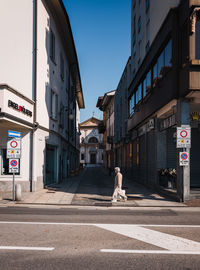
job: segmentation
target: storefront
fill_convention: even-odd
[[[9,160],[7,157],[7,149],[8,131],[11,130],[21,132],[21,157],[19,161],[19,173],[16,173],[16,183],[20,182],[23,191],[30,191],[31,164],[30,166],[32,151],[32,141],[31,137],[33,126],[33,101],[7,86],[0,88],[0,193],[10,192],[12,189],[12,175],[9,171]]]

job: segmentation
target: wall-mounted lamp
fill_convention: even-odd
[[[72,120],[74,119],[74,115],[73,114],[69,114],[69,119]]]

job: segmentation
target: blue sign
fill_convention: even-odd
[[[8,137],[21,138],[21,132],[14,131],[8,130]]]

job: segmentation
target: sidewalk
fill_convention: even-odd
[[[127,202],[119,201],[116,203],[111,203],[111,198],[113,190],[114,176],[109,176],[105,170],[99,167],[85,168],[79,176],[69,178],[66,183],[56,184],[42,190],[35,192],[24,193],[23,196],[22,201],[18,202],[13,202],[10,200],[1,200],[0,204],[13,205],[25,205],[29,204],[36,205],[56,205],[60,206],[64,205],[89,206],[104,206],[108,207],[112,206],[133,207],[187,207],[187,205],[182,203],[176,202],[170,198],[163,195],[159,195],[154,191],[128,179],[124,178],[123,181],[123,187],[126,191],[128,198]]]

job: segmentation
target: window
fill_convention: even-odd
[[[51,107],[51,118],[55,120],[57,120],[58,112],[58,96],[52,89],[51,91],[51,105],[50,103]]]
[[[146,43],[145,51],[146,55],[148,52],[150,47],[149,42],[149,40],[147,44]]]
[[[146,4],[146,14],[148,12],[150,5],[150,0],[145,0]]]
[[[138,87],[138,89],[136,91],[136,104],[141,100],[142,96],[142,85],[141,83]]]
[[[172,65],[172,40],[170,40],[166,46],[164,50],[165,58],[165,67],[171,67]]]
[[[139,58],[138,61],[138,69],[139,69],[141,62],[141,58]]]
[[[148,52],[150,45],[150,20],[148,20],[146,24],[146,54]]]
[[[134,112],[135,102],[135,94],[133,94],[130,99],[129,102],[129,115],[132,116]]]
[[[133,0],[133,9],[135,9],[136,5],[136,0]]]
[[[84,155],[85,154],[81,153],[81,160],[84,160]]]
[[[60,54],[60,75],[62,80],[64,80],[64,60],[62,54]]]
[[[50,30],[50,58],[51,58],[54,63],[55,61],[55,36],[52,30]]]
[[[159,79],[161,76],[162,78],[163,73],[161,72],[164,70],[162,70],[164,66],[164,50],[158,58],[158,62],[157,62],[158,64],[157,69]]]
[[[133,42],[132,40],[133,44],[133,54],[136,53],[136,16],[134,16],[133,23],[133,38],[132,36],[133,40]]]
[[[141,29],[141,15],[138,20],[138,33],[140,33]]]
[[[63,129],[64,125],[64,107],[62,103],[60,104],[60,108],[59,123],[60,127],[62,127]]]
[[[6,156],[7,150],[5,149],[1,149],[0,152],[1,169],[1,175],[11,175],[14,173],[9,173],[9,158],[8,160]],[[20,158],[19,160],[19,172],[20,170]],[[14,174],[18,175],[21,173],[16,173]]]
[[[147,74],[144,82],[143,91],[143,97],[145,97],[147,93],[151,88],[151,69]]]
[[[153,68],[153,81],[157,80],[158,75],[157,68],[158,70],[158,66],[157,62],[156,62]]]
[[[95,137],[91,137],[90,139],[89,137],[88,143],[98,143],[98,139]]]

